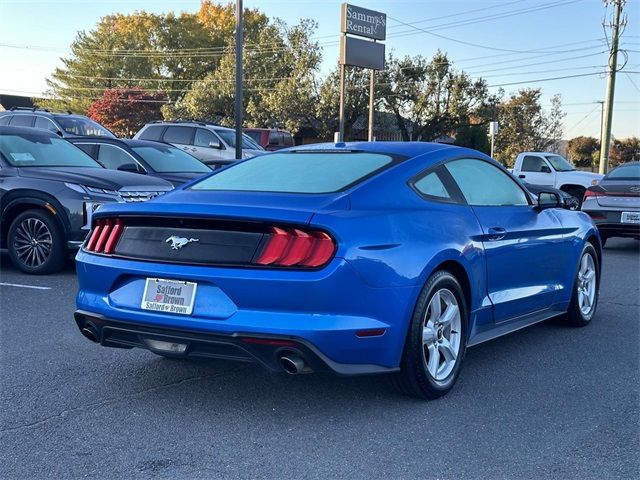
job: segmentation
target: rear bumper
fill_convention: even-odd
[[[276,372],[284,371],[279,361],[281,356],[294,354],[300,356],[313,372],[331,372],[342,375],[350,375],[388,373],[399,369],[367,364],[343,364],[332,361],[306,340],[290,336],[262,335],[257,336],[250,333],[216,334],[167,328],[150,327],[133,323],[118,321],[78,309],[74,314],[75,320],[80,330],[87,329],[95,336],[95,341],[102,346],[127,349],[136,348],[143,348],[163,355],[176,357],[221,359],[234,361],[259,363],[268,370]],[[179,351],[168,349],[167,344],[180,345]]]
[[[226,268],[134,261],[89,254],[81,250],[75,258],[80,288],[76,299],[79,323],[91,321],[99,331],[101,345],[150,348],[144,333],[189,339],[189,346],[184,355],[257,361],[273,371],[278,352],[272,347],[267,356],[258,354],[254,345],[247,346],[241,339],[248,336],[295,340],[302,355],[319,370],[327,370],[342,374],[358,374],[394,371],[399,365],[409,320],[419,291],[419,287],[373,287],[365,283],[358,273],[344,260],[336,258],[325,268],[315,271]],[[198,283],[192,315],[182,315],[142,310],[141,303],[146,277],[186,280]],[[213,347],[224,343],[222,351]],[[367,337],[371,331],[383,332]]]
[[[584,212],[590,215],[600,234],[609,237],[619,237],[640,238],[640,224],[626,223],[621,223],[621,215],[622,211],[618,210],[591,210],[585,209]]]

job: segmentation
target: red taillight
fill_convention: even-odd
[[[96,225],[93,230],[85,247],[85,250],[97,253],[105,253],[109,254],[113,252],[118,241],[124,229],[124,225],[120,219],[107,219],[105,220],[101,219],[96,222]]]
[[[334,254],[336,246],[334,241],[328,234],[318,231],[305,231],[296,228],[288,230],[272,226],[270,236],[262,252],[254,263],[261,265],[318,267],[327,263]]]
[[[597,192],[587,189],[584,194],[583,201],[584,202],[587,198],[592,197],[596,197],[598,196]]]

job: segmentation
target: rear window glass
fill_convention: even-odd
[[[188,145],[191,144],[191,140],[193,136],[194,128],[181,126],[169,126],[165,132],[163,140],[168,143]]]
[[[640,163],[636,164],[623,165],[618,167],[611,171],[606,177],[608,179],[626,179],[640,180]]]
[[[193,186],[193,190],[227,190],[300,193],[328,193],[342,190],[380,171],[394,162],[394,158],[388,155],[374,153],[342,152],[337,153],[321,152],[312,153],[302,152],[298,153],[281,153],[259,156],[231,166],[207,178]]]
[[[143,140],[159,141],[161,139],[162,133],[164,126],[149,126],[140,134],[139,138]]]

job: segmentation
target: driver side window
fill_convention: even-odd
[[[511,177],[494,165],[486,161],[474,159],[461,159],[446,163],[445,166],[457,184],[469,205],[476,206],[524,206],[529,205],[528,197],[523,190]]]
[[[539,173],[544,172],[549,168],[545,161],[541,157],[535,156],[524,156],[521,171],[526,172],[534,172]]]

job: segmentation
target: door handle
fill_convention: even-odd
[[[526,178],[526,175],[522,174],[518,175],[519,178]]]
[[[488,229],[488,233],[487,237],[489,241],[495,241],[503,239],[506,235],[506,229],[499,227],[493,227]]]
[[[194,152],[198,150],[195,148],[190,148],[192,149],[190,150]]]

